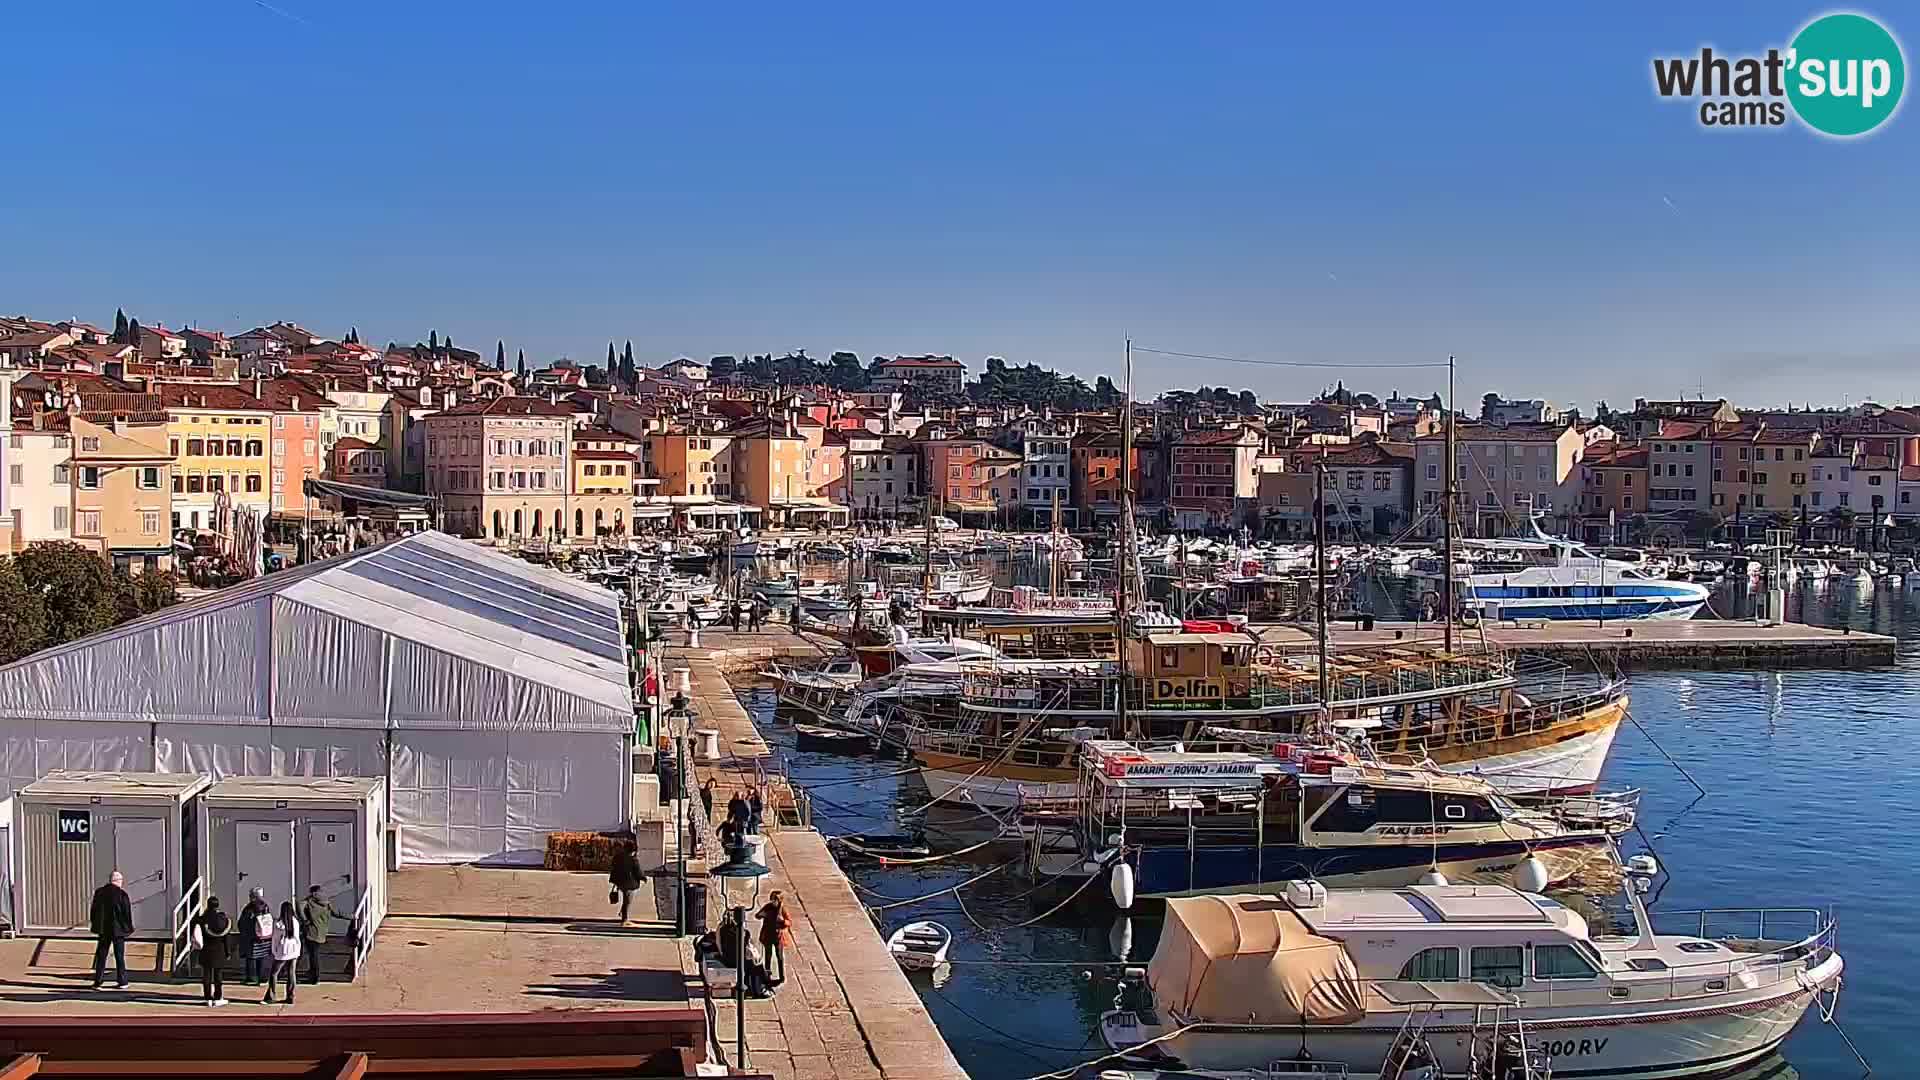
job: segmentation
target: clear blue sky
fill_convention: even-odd
[[[1789,130],[1705,132],[1688,105],[1655,99],[1650,57],[1785,44],[1813,6],[1383,6],[1256,4],[578,4],[181,0],[169,3],[21,4],[8,13],[8,159],[0,173],[0,311],[107,321],[117,304],[144,320],[241,328],[284,316],[326,333],[411,342],[434,328],[471,347],[600,360],[608,339],[631,340],[645,362],[726,352],[953,353],[1117,375],[1123,338],[1198,353],[1361,362],[1462,356],[1462,398],[1493,390],[1582,403],[1706,390],[1751,402],[1920,399],[1920,143],[1912,105],[1874,136],[1844,144]],[[1224,383],[1283,398],[1317,390],[1321,373],[1140,357],[1140,389]],[[1350,372],[1364,389],[1433,390],[1431,372]],[[1920,41],[1920,13],[1885,10],[1894,31]]]

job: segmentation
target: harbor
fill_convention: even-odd
[[[1464,630],[1466,639],[1517,653],[1580,662],[1601,662],[1625,668],[1764,669],[1815,667],[1857,669],[1887,666],[1895,662],[1897,639],[1882,633],[1748,619],[1692,619],[1684,620],[1561,621],[1493,624]],[[1431,623],[1375,622],[1370,630],[1344,620],[1330,625],[1329,636],[1337,649],[1350,649],[1398,645],[1438,645],[1442,632]],[[1310,630],[1288,625],[1255,626],[1261,640],[1278,645],[1308,647],[1316,639]]]

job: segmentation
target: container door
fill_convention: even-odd
[[[338,917],[332,918],[329,934],[345,934],[358,901],[358,890],[354,874],[355,860],[354,822],[347,820],[335,821],[313,821],[307,823],[307,876],[305,884],[319,886],[323,897],[329,901]]]
[[[235,863],[241,904],[252,888],[261,888],[269,907],[276,912],[283,901],[299,899],[294,886],[293,843],[293,821],[239,821],[235,823],[236,849]]]
[[[168,853],[166,820],[159,818],[119,818],[113,820],[114,866],[123,874],[131,905],[135,933],[151,931],[171,932],[172,907],[167,879]]]

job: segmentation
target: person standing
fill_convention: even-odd
[[[610,885],[618,893],[619,919],[623,926],[629,922],[633,894],[644,884],[646,879],[637,855],[637,845],[631,841],[623,843],[613,858],[609,876]]]
[[[744,830],[748,822],[750,814],[750,807],[742,792],[736,791],[727,804],[727,817],[729,821],[734,822]]]
[[[125,965],[125,942],[133,930],[130,898],[124,888],[124,877],[118,870],[111,872],[109,881],[98,888],[93,895],[90,912],[90,928],[96,939],[94,962],[93,989],[102,989],[105,960],[109,949],[113,952],[117,978],[116,987],[123,990],[129,987]]]
[[[331,902],[322,896],[320,886],[312,884],[300,906],[299,914],[303,935],[303,951],[306,961],[305,981],[310,985],[319,983],[320,952],[329,934],[332,919],[336,917],[349,918],[334,910]]]
[[[238,935],[243,955],[245,985],[256,985],[267,980],[271,970],[272,915],[261,888],[255,887],[250,890],[249,899],[238,919]]]
[[[208,1007],[223,1006],[227,1004],[224,994],[224,970],[229,958],[229,934],[232,929],[232,921],[222,909],[217,897],[209,897],[204,910],[192,921],[194,943],[201,968],[204,1002]]]
[[[270,920],[271,932],[270,946],[273,965],[268,976],[265,1003],[276,1003],[277,984],[284,978],[286,989],[286,1004],[294,1004],[296,966],[301,953],[301,934],[294,903],[289,900],[283,902],[277,916]]]
[[[713,812],[714,788],[714,781],[710,776],[701,786],[699,793],[704,815],[710,820]]]
[[[759,938],[766,958],[765,963],[770,985],[777,986],[785,981],[784,949],[791,940],[791,919],[784,909],[783,893],[776,889],[757,914],[761,924]]]

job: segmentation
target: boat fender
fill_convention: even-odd
[[[1110,892],[1116,908],[1123,911],[1130,909],[1135,898],[1135,883],[1133,869],[1125,860],[1115,860],[1109,872],[1109,884]]]
[[[1421,876],[1418,883],[1424,885],[1443,886],[1449,884],[1449,879],[1435,867]]]
[[[1517,866],[1515,872],[1515,884],[1522,891],[1532,893],[1542,893],[1549,883],[1549,873],[1545,864],[1537,855],[1528,854]]]

